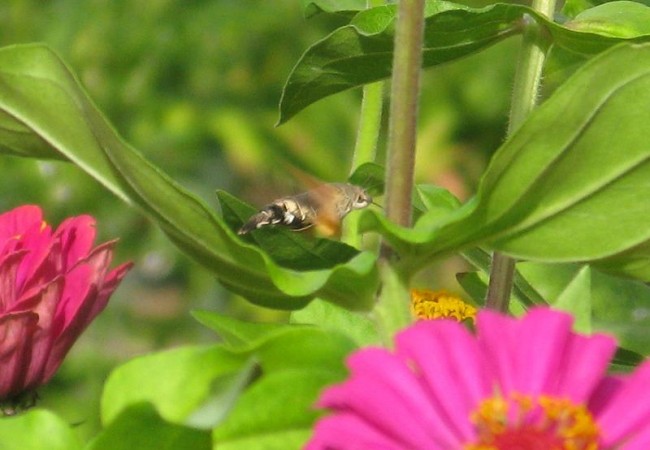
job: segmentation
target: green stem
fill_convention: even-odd
[[[424,0],[401,0],[398,4],[398,13],[396,22],[391,91],[385,196],[385,209],[387,218],[393,222],[403,226],[411,226],[411,198],[413,187],[417,120],[424,23]],[[385,242],[382,246],[382,255],[380,263],[380,271],[382,278],[382,287],[375,312],[378,327],[386,342],[390,341],[395,332],[409,324],[410,320],[408,280],[395,270],[396,256]]]
[[[351,171],[351,175],[360,166],[365,163],[375,161],[377,144],[380,130],[383,104],[383,82],[377,82],[364,86],[360,115],[359,125],[353,157]],[[342,240],[350,245],[356,247],[360,247],[361,243],[361,237],[358,232],[359,214],[351,214],[343,224],[343,229]]]
[[[422,45],[424,22],[424,0],[401,0],[398,5],[393,63],[387,158],[385,204],[387,219],[403,226],[411,226],[411,198],[413,186],[418,105],[422,52]]]
[[[383,96],[384,82],[377,82],[363,86],[363,92],[359,124],[350,172],[351,175],[360,166],[365,163],[375,161],[377,145],[380,130],[383,104]],[[342,241],[357,248],[361,246],[361,237],[358,232],[359,214],[351,214],[343,224],[342,237]],[[385,4],[385,0],[367,0],[366,7],[369,8],[381,6]]]
[[[512,135],[521,125],[536,105],[539,91],[547,47],[547,43],[540,27],[533,20],[528,20],[525,25],[519,59],[515,77],[509,121],[508,136]],[[486,300],[486,307],[505,312],[508,311],[513,278],[515,269],[515,260],[498,252],[494,252],[490,273],[490,280]],[[533,0],[532,8],[549,17],[553,16],[555,5],[555,0]]]

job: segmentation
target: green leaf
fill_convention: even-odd
[[[287,326],[284,331],[267,337],[248,350],[259,363],[261,376],[245,391],[227,417],[215,430],[214,436],[218,449],[280,449],[301,448],[311,432],[311,426],[318,415],[313,406],[322,390],[326,385],[342,380],[347,372],[343,363],[344,358],[356,347],[352,341],[342,334],[304,326]]]
[[[83,448],[75,431],[62,419],[48,411],[35,409],[14,417],[5,417],[0,420],[0,449],[5,450],[73,450]]]
[[[576,273],[574,278],[565,286],[563,290],[552,304],[556,308],[566,311],[572,314],[575,318],[574,329],[582,333],[589,334],[593,332],[592,319],[591,277],[591,271],[589,266],[584,266]]]
[[[383,195],[384,191],[385,181],[384,183],[385,170],[381,165],[371,162],[360,165],[348,179],[348,182],[355,185],[363,187],[367,192],[369,194],[374,197]]]
[[[239,238],[205,203],[179,185],[122,140],[86,95],[75,76],[51,50],[41,44],[0,48],[0,81],[3,87],[0,93],[0,150],[24,156],[57,158],[72,162],[126,202],[135,205],[155,221],[178,247],[213,272],[224,285],[255,303],[279,309],[301,308],[315,295],[351,308],[368,308],[378,281],[374,254],[362,253],[336,266],[318,270],[292,270],[280,266],[265,252]],[[314,256],[306,250],[305,260]]]
[[[287,328],[287,324],[265,323],[255,323],[238,320],[228,316],[209,311],[193,311],[192,314],[199,322],[218,333],[221,338],[232,348],[249,348],[256,345],[255,342],[260,342],[275,334],[283,332]]]
[[[633,368],[644,362],[645,358],[641,355],[633,351],[618,347],[615,355],[611,363],[621,366],[629,368]]]
[[[162,419],[153,406],[147,403],[138,403],[130,406],[124,410],[86,448],[90,450],[130,450],[134,449],[143,450],[199,450],[204,449],[208,450],[212,448],[212,438],[209,430],[199,430],[167,422]]]
[[[193,413],[214,395],[221,393],[227,394],[233,381],[237,381],[238,375],[247,369],[247,355],[236,355],[219,347],[211,347],[190,347],[171,350],[134,359],[115,369],[109,377],[104,387],[102,398],[102,418],[104,425],[113,422],[123,410],[136,403],[151,402],[165,420],[181,424],[186,423]]]
[[[519,271],[538,292],[552,304],[562,302],[562,298],[571,297],[578,303],[585,301],[590,302],[589,311],[585,308],[574,313],[579,317],[588,315],[593,330],[604,331],[616,336],[620,346],[632,351],[645,355],[650,354],[650,337],[647,332],[650,322],[650,287],[644,283],[610,276],[578,264],[544,264],[527,262],[516,265]],[[585,279],[590,273],[590,280]],[[579,299],[582,295],[586,299]]]
[[[305,17],[311,17],[322,12],[329,13],[349,13],[358,11],[366,8],[366,0],[303,0],[303,8]]]
[[[377,345],[380,341],[375,324],[367,314],[350,311],[333,304],[316,299],[304,308],[291,313],[291,322],[297,324],[309,324],[318,326],[325,330],[329,330],[338,332],[347,336],[351,339],[359,346]]]
[[[427,213],[410,229],[400,228],[371,211],[364,211],[360,226],[381,232],[402,255],[404,270],[411,272],[420,268],[435,256],[477,245],[486,245],[518,258],[558,262],[599,260],[617,255],[622,258],[645,257],[646,253],[635,252],[650,240],[650,211],[641,200],[650,197],[650,151],[644,129],[650,118],[650,44],[626,45],[616,47],[591,60],[539,107],[496,153],[482,179],[477,197],[437,222],[427,223]]]
[[[219,449],[243,450],[252,449],[300,449],[311,434],[311,427],[319,414],[313,406],[324,386],[341,380],[341,376],[328,371],[322,371],[309,368],[300,370],[285,370],[267,375],[252,385],[241,398],[226,420],[214,432],[215,443]]]
[[[629,38],[650,34],[650,7],[637,2],[627,1],[615,1],[606,3],[587,9],[579,14],[572,20],[564,24],[567,28],[577,31],[594,33],[605,36]]]
[[[259,361],[264,371],[288,370],[293,368],[298,369],[310,368],[339,373],[343,371],[343,359],[351,352],[357,348],[353,341],[345,335],[338,333],[313,327],[303,327],[293,326],[287,328],[286,332],[277,335],[260,344],[255,350],[255,356]]]
[[[466,293],[476,305],[483,305],[485,301],[488,286],[487,277],[482,275],[482,273],[474,271],[475,272],[462,272],[456,274],[456,279]]]
[[[431,0],[426,2],[423,60],[423,67],[431,67],[463,57],[486,48],[510,36],[521,33],[524,28],[525,17],[530,17],[549,33],[554,43],[573,52],[592,54],[598,53],[628,38],[638,39],[643,36],[647,40],[647,25],[641,25],[642,18],[629,22],[627,17],[614,25],[599,28],[592,24],[587,32],[556,24],[529,7],[512,4],[495,4],[484,8],[476,9],[444,1]],[[279,123],[283,123],[307,106],[327,96],[389,77],[391,72],[396,10],[394,4],[360,11],[349,25],[337,29],[328,36],[310,47],[302,56],[294,68],[285,85],[280,105]],[[625,36],[612,36],[612,28],[625,29]],[[637,7],[626,7],[627,12]]]
[[[643,355],[650,355],[650,337],[647,331],[650,327],[650,287],[645,283],[619,278],[593,271],[592,286],[592,305],[594,317],[594,327],[616,335],[620,346]]]

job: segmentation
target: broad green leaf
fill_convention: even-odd
[[[627,349],[646,356],[650,355],[650,336],[648,332],[650,328],[650,286],[641,282],[623,279],[593,271],[592,286],[592,305],[594,317],[594,327],[612,333],[617,336],[619,345]]]
[[[377,345],[380,341],[375,324],[366,313],[350,311],[333,304],[316,299],[303,309],[295,311],[291,313],[291,322],[297,324],[309,324],[318,326],[325,330],[331,330],[346,335],[351,339],[359,346]]]
[[[211,347],[190,347],[171,350],[134,359],[115,369],[107,379],[102,397],[102,418],[104,425],[113,422],[123,410],[136,403],[151,402],[165,420],[185,424],[189,417],[216,393],[227,393],[232,382],[237,381],[237,376],[247,368],[247,355],[237,355],[218,347]]]
[[[286,332],[274,336],[254,349],[254,354],[262,367],[263,371],[269,372],[279,370],[299,369],[310,368],[339,373],[343,370],[343,359],[357,347],[353,341],[343,334],[317,328],[292,326],[287,328]]]
[[[614,37],[629,38],[650,34],[650,7],[637,2],[627,1],[615,1],[602,4],[592,8],[587,9],[579,14],[572,20],[564,24],[566,27],[576,31],[589,32],[601,35]]]
[[[434,256],[477,245],[487,245],[518,258],[560,262],[597,260],[615,256],[627,259],[646,257],[647,253],[638,252],[650,239],[650,209],[644,206],[642,200],[650,197],[650,151],[644,129],[650,118],[650,44],[628,45],[616,47],[591,60],[534,112],[495,154],[481,181],[477,197],[437,222],[427,223],[427,213],[410,229],[400,228],[371,211],[364,211],[360,226],[381,232],[391,244],[402,253],[405,270],[412,271],[422,267]]]
[[[565,16],[569,18],[573,18],[585,10],[589,8],[593,7],[595,2],[588,0],[568,0],[564,2],[562,8],[561,13]]]
[[[153,406],[147,403],[139,403],[130,406],[119,414],[85,449],[90,450],[130,450],[134,449],[143,450],[208,450],[212,448],[212,440],[209,430],[199,430],[164,421]]]
[[[301,449],[311,432],[311,427],[319,414],[314,405],[323,387],[341,380],[345,372],[339,374],[307,367],[300,370],[285,370],[268,374],[251,386],[241,398],[226,420],[215,429],[214,436],[216,447],[220,449],[244,450],[251,449]]]
[[[342,334],[313,327],[287,326],[285,332],[275,334],[256,344],[255,348],[249,349],[250,355],[259,361],[261,377],[253,382],[240,398],[224,421],[215,430],[214,436],[217,448],[235,449],[300,448],[310,434],[310,428],[317,415],[313,407],[319,393],[325,386],[343,379],[347,372],[343,363],[345,357],[356,348],[354,342]]]
[[[589,319],[594,330],[607,332],[616,336],[620,346],[631,351],[645,355],[650,354],[650,336],[647,331],[650,326],[650,286],[637,281],[627,280],[607,275],[593,269],[588,269],[578,264],[543,264],[530,262],[517,264],[518,271],[552,304],[559,302],[573,291],[572,297],[576,302],[580,302],[579,295],[588,296],[589,308]],[[587,309],[574,314],[587,315]],[[584,279],[590,273],[590,280]]]
[[[510,36],[523,32],[526,17],[530,17],[550,34],[553,43],[577,53],[595,54],[629,38],[649,40],[647,25],[640,25],[642,20],[633,17],[615,18],[614,24],[598,28],[592,25],[588,31],[577,30],[552,22],[529,7],[513,4],[494,4],[484,8],[476,9],[445,1],[431,0],[426,2],[423,60],[423,67],[431,67],[463,57],[486,48]],[[286,82],[281,101],[279,123],[283,123],[304,108],[318,100],[336,93],[389,77],[391,72],[396,10],[395,4],[370,9],[359,12],[349,25],[337,29],[328,36],[310,47],[301,57]],[[612,27],[625,30],[625,36],[612,36]]]
[[[584,266],[578,271],[570,282],[565,286],[563,290],[552,304],[556,308],[566,311],[572,314],[575,318],[574,329],[579,332],[587,334],[592,333],[592,308],[591,285],[591,270],[588,266]]]
[[[360,165],[348,179],[348,182],[362,187],[372,196],[379,196],[383,195],[385,182],[384,181],[385,169],[378,164],[370,162]]]
[[[209,311],[193,311],[192,314],[199,322],[213,330],[232,348],[238,348],[242,347],[247,348],[254,346],[256,342],[262,341],[275,334],[284,332],[288,326],[286,324],[266,323],[255,323],[238,320],[228,316]]]
[[[0,150],[24,156],[57,158],[72,162],[126,202],[135,205],[156,222],[177,246],[213,272],[224,285],[255,303],[278,309],[299,309],[316,295],[351,308],[369,307],[378,280],[375,265],[375,256],[370,253],[362,253],[332,267],[306,271],[288,269],[277,264],[268,254],[239,238],[205,203],[179,185],[122,140],[90,100],[73,74],[51,50],[41,44],[0,48],[0,125]]]
[[[303,0],[303,8],[305,17],[309,18],[321,12],[330,13],[349,13],[358,11],[366,8],[366,0]]]
[[[81,442],[73,428],[62,419],[48,411],[36,409],[14,417],[5,417],[0,420],[0,449],[5,450],[73,450],[82,448]]]

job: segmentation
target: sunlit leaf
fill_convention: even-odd
[[[14,417],[5,417],[0,420],[0,448],[4,450],[74,450],[82,448],[81,442],[73,428],[61,418],[48,411],[40,410],[33,410]]]
[[[213,330],[232,348],[249,348],[256,345],[255,343],[266,339],[274,334],[283,332],[288,326],[284,324],[272,323],[255,323],[239,320],[225,315],[219,314],[209,311],[193,311],[192,314],[199,322]]]
[[[553,307],[569,312],[575,317],[574,329],[582,333],[589,334],[593,332],[592,317],[592,307],[591,284],[592,274],[589,266],[583,266],[575,275],[564,287],[552,304]]]
[[[182,424],[214,394],[211,390],[216,389],[226,392],[228,388],[228,382],[236,380],[238,374],[246,369],[247,355],[234,355],[221,347],[190,347],[171,350],[134,359],[115,369],[107,380],[102,397],[102,420],[106,425],[115,420],[123,410],[134,404],[145,402],[150,402],[155,406],[159,414],[167,421]]]
[[[343,363],[345,356],[356,347],[352,340],[339,333],[326,331],[315,327],[286,326],[286,332],[275,334],[257,343],[255,348],[248,349],[259,362],[262,375],[241,396],[229,415],[215,430],[214,435],[218,448],[235,449],[300,449],[311,433],[311,427],[318,414],[313,406],[324,386],[343,380],[347,372]]]
[[[588,311],[583,306],[577,307],[582,311],[576,312],[576,317],[587,316],[594,331],[604,331],[616,336],[619,345],[631,351],[646,355],[650,354],[650,337],[647,332],[650,322],[650,287],[641,282],[614,277],[578,264],[545,264],[526,262],[517,265],[519,272],[552,304],[561,303],[572,298],[574,303],[588,302]]]
[[[297,324],[309,324],[320,327],[326,330],[333,330],[338,332],[347,336],[360,346],[376,345],[381,341],[375,324],[367,314],[354,312],[345,309],[331,303],[316,299],[304,308],[291,313],[291,322]]]
[[[366,0],[303,0],[304,17],[311,17],[321,12],[332,13],[350,13],[365,9],[366,7]]]
[[[333,265],[319,260],[311,265],[320,269],[314,270],[281,267],[270,255],[241,239],[201,200],[178,184],[123,141],[89,99],[73,74],[51,50],[41,44],[9,47],[0,50],[0,124],[0,150],[24,156],[57,158],[72,162],[126,202],[137,206],[156,222],[177,246],[214,273],[225,286],[259,304],[278,309],[293,309],[302,307],[314,296],[337,302],[351,308],[360,309],[370,305],[378,281],[373,253],[362,253],[353,257],[349,251]],[[314,254],[306,249],[303,261],[311,261]]]
[[[478,9],[443,1],[431,0],[426,3],[426,13],[423,58],[423,67],[430,67],[455,60],[488,47],[508,37],[523,32],[526,17],[530,17],[547,30],[554,44],[578,53],[596,54],[628,38],[649,40],[647,22],[643,23],[643,17],[633,14],[639,7],[624,7],[630,14],[615,18],[603,13],[598,16],[612,18],[612,23],[597,28],[594,21],[577,21],[574,26],[587,28],[578,30],[552,22],[529,7],[513,4],[496,4]],[[395,4],[360,11],[349,25],[339,28],[322,40],[311,46],[300,59],[287,80],[281,101],[279,123],[283,123],[304,108],[318,100],[339,92],[389,77],[391,72],[396,10]]]
[[[627,1],[615,1],[606,3],[587,9],[579,14],[572,20],[564,24],[568,28],[577,31],[589,32],[601,35],[614,37],[629,38],[650,34],[650,7],[637,2]]]
[[[301,449],[311,433],[311,428],[319,413],[312,407],[324,386],[341,380],[341,376],[337,376],[331,372],[308,368],[300,370],[285,370],[266,375],[247,390],[226,420],[214,432],[215,443],[219,449]]]
[[[473,246],[486,244],[518,258],[551,261],[591,261],[615,256],[627,259],[646,257],[642,247],[650,238],[650,210],[638,200],[650,197],[650,150],[644,130],[650,116],[650,45],[621,45],[593,59],[532,114],[495,155],[481,182],[477,197],[448,215],[428,223],[425,213],[412,230],[398,227],[372,211],[364,211],[360,225],[379,231],[403,256],[405,270],[417,270],[437,255]]]
[[[124,410],[112,421],[110,425],[97,436],[87,448],[89,450],[178,450],[185,449],[208,450],[212,448],[211,432],[207,430],[200,430],[164,421],[154,408],[148,403],[139,403],[131,406]]]

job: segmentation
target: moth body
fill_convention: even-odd
[[[284,226],[295,231],[299,231],[315,226],[324,234],[331,235],[338,233],[341,220],[352,210],[365,208],[372,202],[372,198],[361,187],[345,183],[333,183],[322,185],[312,190],[292,196],[283,197],[275,200],[262,208],[259,212],[255,214],[237,231],[241,235],[266,226]]]

